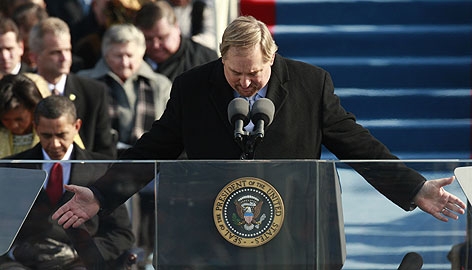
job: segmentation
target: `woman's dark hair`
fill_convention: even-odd
[[[33,112],[36,106],[42,98],[39,90],[34,82],[30,79],[24,75],[20,74],[15,75],[9,74],[3,77],[0,81],[0,117],[2,117],[5,113],[22,105],[27,109]]]

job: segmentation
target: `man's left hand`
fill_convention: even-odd
[[[419,208],[440,220],[446,222],[448,221],[448,217],[457,220],[458,218],[458,214],[464,214],[466,206],[459,198],[445,190],[444,186],[450,185],[454,181],[455,177],[451,177],[426,181],[423,186],[415,197],[414,202]]]

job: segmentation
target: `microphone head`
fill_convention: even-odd
[[[228,108],[228,119],[233,126],[237,120],[243,120],[245,126],[249,123],[249,103],[246,99],[237,97],[239,98],[234,99],[229,103]]]
[[[396,270],[419,270],[422,268],[423,264],[423,259],[421,255],[415,252],[408,252],[403,258],[398,269]]]
[[[258,120],[262,120],[264,121],[264,125],[265,127],[269,125],[270,125],[273,120],[274,115],[275,111],[275,106],[271,100],[267,98],[261,98],[254,102],[254,103],[252,107],[251,114],[251,119],[253,123],[257,123]]]

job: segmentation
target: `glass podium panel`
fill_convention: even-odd
[[[152,234],[154,249],[153,257],[158,269],[337,269],[397,269],[406,255],[412,252],[420,255],[423,262],[423,269],[458,269],[472,263],[469,259],[471,223],[470,207],[458,220],[440,221],[419,209],[405,211],[390,201],[366,181],[359,173],[377,168],[380,174],[395,173],[394,167],[401,163],[418,172],[429,180],[450,177],[456,174],[457,180],[444,188],[468,203],[468,187],[472,187],[472,160],[406,160],[398,161],[296,160],[220,161],[202,160],[196,161],[181,160],[177,161],[71,161],[83,177],[90,177],[97,171],[107,168],[113,163],[127,163],[127,172],[119,172],[118,177],[129,179],[131,185],[120,187],[127,192],[135,187],[135,178],[142,173],[142,163],[151,164],[156,169],[149,179],[155,178],[153,185],[145,188],[155,195],[154,224],[156,233]],[[46,175],[41,169],[45,161],[0,161],[1,199],[15,197],[15,203],[4,202],[1,215],[2,233],[9,231],[10,239],[0,237],[0,244],[3,253],[7,252],[19,228],[24,229],[25,225],[17,224],[15,230],[2,228],[16,222],[5,210],[27,217],[30,206],[37,199]],[[134,229],[139,229],[143,221],[139,215],[139,208],[133,195],[126,203]],[[100,254],[96,247],[83,244],[88,242],[79,237],[82,242],[75,242],[84,257]],[[29,168],[27,178],[35,176],[35,184],[25,183],[21,173],[6,173],[6,167]],[[29,196],[21,198],[18,194],[28,190]],[[92,269],[99,269],[93,265],[97,260],[89,260]],[[151,262],[146,262],[146,269],[152,269]],[[138,262],[144,262],[147,258],[138,257]]]
[[[357,172],[376,171],[382,175],[397,174],[396,168],[404,165],[418,172],[429,180],[453,176],[456,168],[472,165],[470,160],[444,160],[364,161],[350,160],[338,161],[330,160],[316,161],[312,160],[276,161],[193,161],[161,164],[160,180],[158,184],[156,254],[158,269],[367,269],[395,269],[416,264],[421,260],[422,269],[449,269],[468,261],[469,237],[470,217],[469,210],[457,220],[442,222],[419,209],[404,211],[381,194]],[[241,224],[241,219],[234,205],[235,198],[242,197],[249,182],[238,182],[246,177],[250,181],[252,177],[266,181],[278,192],[284,203],[285,215],[280,231],[270,240],[259,246],[237,245],[248,241],[237,237],[238,230],[231,228],[231,223]],[[457,180],[444,188],[463,200],[468,201]],[[241,188],[241,196],[233,194],[234,190],[237,194]],[[191,183],[186,183],[184,179],[192,179]]]
[[[159,188],[157,204],[157,262],[161,269],[197,269],[208,267],[211,263],[215,269],[336,269],[341,267],[345,257],[339,184],[333,163],[305,161],[202,161],[196,162],[162,163],[160,167]]]
[[[430,215],[417,208],[412,211],[405,211],[387,199],[376,190],[348,165],[352,162],[335,162],[341,183],[345,233],[346,239],[346,260],[342,269],[461,269],[460,265],[462,260],[462,267],[469,256],[465,251],[470,245],[470,205],[465,215],[460,215],[458,220],[451,219],[447,222],[441,222]],[[408,160],[402,162],[423,175],[428,180],[444,178],[453,176],[455,168],[472,164],[469,160]],[[422,268],[398,268],[405,256],[412,252],[419,254],[423,262]],[[450,185],[445,187],[447,191],[459,197],[462,201],[467,202],[467,198],[457,180]],[[368,164],[359,161],[359,165]],[[472,178],[468,179],[472,183]]]
[[[0,168],[0,252],[0,256],[8,252],[13,241],[31,208],[32,205],[39,193],[46,178],[46,172],[42,170],[11,168]]]
[[[133,220],[128,217],[134,215],[132,202],[127,202],[111,215],[100,217],[96,216],[78,228],[70,228],[65,230],[50,217],[58,206],[53,206],[45,190],[47,183],[47,173],[53,165],[54,161],[32,160],[0,160],[0,196],[2,203],[0,220],[1,230],[0,245],[2,253],[0,259],[0,264],[8,261],[10,257],[9,250],[12,245],[17,251],[21,249],[20,255],[24,260],[17,259],[21,262],[47,264],[40,266],[34,266],[44,269],[50,269],[51,265],[57,266],[52,262],[54,252],[47,251],[43,255],[37,250],[55,250],[60,251],[56,259],[61,263],[74,260],[77,254],[88,269],[109,269],[108,265],[115,264],[111,269],[118,269],[134,262],[132,256],[135,251],[133,247],[133,231],[128,227],[131,221],[137,227],[138,219]],[[60,161],[64,175],[68,175],[68,184],[87,186],[93,183],[105,173],[112,164],[124,163],[127,171],[121,171],[119,176],[130,181],[124,185],[119,187],[122,191],[134,188],[134,178],[139,175],[144,168],[155,168],[155,161],[96,161],[75,160],[71,161]],[[64,203],[72,198],[73,193],[66,191],[60,199],[58,205]],[[152,169],[149,174],[150,180],[157,173]],[[77,253],[70,251],[66,247],[73,247]]]

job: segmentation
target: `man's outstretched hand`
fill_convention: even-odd
[[[435,217],[436,218],[447,223],[448,217],[458,220],[458,214],[464,214],[466,206],[459,198],[446,191],[443,187],[451,184],[455,178],[453,175],[452,177],[433,180],[426,181],[423,186],[415,197],[414,202],[419,208]]]
[[[97,214],[100,208],[100,205],[98,201],[94,196],[93,192],[89,188],[75,185],[65,185],[65,190],[75,193],[73,198],[59,208],[52,216],[52,220],[58,220],[58,224],[63,226],[64,230],[70,227],[76,228]]]

